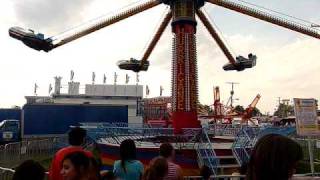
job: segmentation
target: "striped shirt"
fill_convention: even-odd
[[[168,173],[166,177],[163,179],[168,180],[176,180],[180,179],[179,174],[180,168],[181,170],[180,166],[172,162],[168,161]]]

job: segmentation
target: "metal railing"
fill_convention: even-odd
[[[40,160],[44,160],[52,157],[57,150],[68,145],[65,141],[67,140],[63,137],[59,138],[55,138],[38,140],[29,140],[7,144],[3,146],[0,146],[0,166],[10,168],[17,166],[19,164],[23,161],[29,159]]]
[[[214,176],[210,176],[210,180],[243,180],[245,179],[245,175],[212,175]],[[15,171],[12,169],[4,168],[0,167],[0,180],[11,180],[13,176]],[[308,177],[312,177],[313,175],[313,179],[320,179],[320,174],[318,173],[313,174],[309,173],[305,174],[295,174],[293,178],[291,179],[298,179]],[[185,175],[184,180],[201,180],[204,179],[200,176],[186,176]],[[49,179],[48,178],[48,173],[46,173],[45,180]]]
[[[0,180],[12,180],[13,176],[15,172],[15,170],[7,168],[0,167]],[[44,180],[48,180],[48,172],[46,172]],[[28,179],[27,176],[26,179]]]
[[[243,175],[213,175],[212,177],[211,175],[209,179],[212,180],[244,180],[245,178],[245,176]],[[204,179],[200,176],[188,176],[184,177],[184,180],[202,180]]]
[[[11,180],[15,171],[11,169],[5,168],[0,167],[0,180]]]
[[[219,165],[219,160],[216,155],[213,145],[208,135],[207,129],[203,128],[199,138],[200,142],[201,143],[198,143],[196,151],[197,151],[198,161],[199,167],[201,167],[204,165],[205,165],[211,169],[214,175],[216,176]]]
[[[242,127],[240,126],[238,126],[230,124],[210,124],[209,127],[209,129],[208,133],[210,134],[214,134],[216,136],[236,136],[236,134],[240,131]]]
[[[246,176],[244,175],[214,175],[209,177],[210,180],[245,180],[246,178]],[[308,173],[304,174],[294,174],[292,180],[308,179],[310,178],[311,180],[316,180],[320,179],[320,173],[316,173],[312,174],[311,173]],[[204,179],[200,176],[187,176],[183,178],[185,179],[183,180],[202,180]],[[310,177],[308,178],[305,177]]]

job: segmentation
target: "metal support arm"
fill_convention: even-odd
[[[109,18],[103,20],[99,22],[80,31],[73,33],[70,34],[72,35],[67,35],[63,38],[62,39],[58,39],[56,44],[53,44],[53,48],[55,48],[61,46],[70,42],[77,39],[89,34],[103,28],[107,26],[115,23],[134,15],[139,13],[156,6],[160,4],[162,2],[158,0],[151,0],[149,1],[137,6],[123,12],[121,12]],[[68,32],[65,33],[68,34]]]
[[[314,28],[307,27],[297,23],[291,22],[290,21],[283,18],[277,17],[262,11],[257,10],[247,6],[240,4],[227,0],[206,0],[206,1],[211,3],[231,10],[250,16],[279,26],[301,33],[315,38],[320,39],[320,32],[318,31]]]
[[[149,45],[142,58],[140,67],[143,67],[146,61],[148,61],[148,59],[150,55],[155,47],[157,43],[161,37],[164,31],[168,25],[172,17],[172,13],[171,11],[167,13],[161,24]]]

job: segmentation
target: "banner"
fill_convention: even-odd
[[[298,135],[305,136],[319,136],[320,134],[320,121],[318,121],[317,114],[317,107],[316,100],[314,99],[306,99],[294,98],[294,108],[296,120],[296,128]]]

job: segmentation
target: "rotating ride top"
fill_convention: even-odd
[[[176,133],[182,132],[182,128],[195,128],[200,127],[200,123],[197,119],[198,87],[197,84],[197,60],[195,35],[197,22],[195,16],[197,15],[224,53],[230,62],[224,66],[224,70],[235,70],[239,71],[253,67],[256,63],[256,56],[251,54],[246,58],[242,56],[234,57],[228,49],[222,39],[218,34],[214,26],[212,26],[204,12],[201,8],[205,3],[210,3],[219,6],[286,28],[312,37],[320,39],[320,34],[319,30],[310,25],[306,26],[288,20],[254,8],[228,0],[148,0],[125,11],[120,12],[114,16],[98,20],[88,26],[73,29],[57,36],[46,38],[41,34],[37,34],[30,30],[26,30],[16,27],[10,28],[9,33],[10,36],[21,41],[28,46],[36,50],[42,50],[46,52],[80,38],[98,30],[161,4],[170,5],[170,12],[168,12],[144,54],[141,60],[127,61],[119,64],[120,68],[131,70],[137,72],[147,70],[149,56],[160,38],[166,27],[172,18],[173,45],[172,70],[172,114],[173,126]]]

